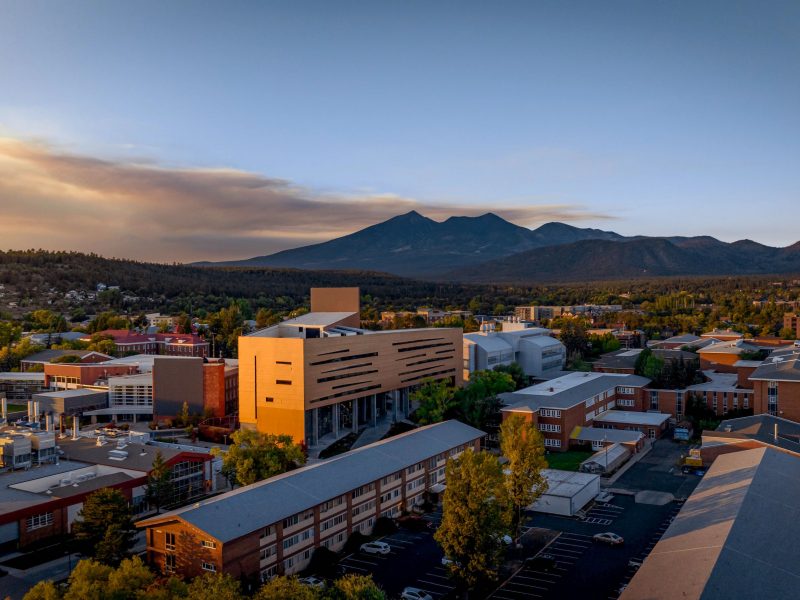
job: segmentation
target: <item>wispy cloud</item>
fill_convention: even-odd
[[[452,215],[478,215],[490,211],[521,225],[532,226],[548,221],[595,221],[611,217],[585,210],[579,205],[557,203],[504,206],[423,202],[390,194],[366,194],[357,196],[316,192],[282,179],[231,169],[200,169],[167,167],[148,160],[134,163],[61,152],[45,143],[0,137],[0,247],[23,248],[71,249],[145,260],[166,261],[217,260],[249,257],[312,243],[343,235],[413,209],[438,221]]]

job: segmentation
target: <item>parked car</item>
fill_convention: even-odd
[[[304,577],[297,580],[302,584],[311,587],[321,589],[325,587],[326,585],[325,581],[319,578],[312,576]]]
[[[595,501],[601,503],[609,503],[613,500],[614,496],[613,494],[607,491],[602,491],[595,499]]]
[[[413,587],[406,587],[401,594],[402,600],[433,600],[432,596],[431,596],[423,590]]]
[[[446,556],[442,556],[441,562],[442,566],[448,566],[452,564],[459,565],[459,563],[458,562],[451,559]]]
[[[540,554],[536,556],[527,558],[525,560],[525,566],[534,570],[542,572],[552,572],[557,566],[555,557],[546,553],[544,554]]]
[[[370,554],[387,554],[391,552],[391,547],[385,542],[376,541],[374,542],[368,542],[361,545],[360,548],[361,551]]]
[[[620,545],[624,543],[624,539],[620,536],[612,532],[604,532],[593,535],[593,540],[595,541],[605,543],[612,545]]]
[[[413,531],[423,531],[432,528],[433,523],[418,515],[407,515],[397,518],[395,521],[397,525]]]
[[[629,567],[635,569],[633,570],[638,570],[642,565],[642,560],[637,558],[634,558],[629,560],[628,565]]]

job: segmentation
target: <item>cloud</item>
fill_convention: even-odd
[[[0,137],[0,245],[5,248],[38,248],[89,251],[105,255],[156,261],[226,260],[265,254],[341,236],[413,209],[437,221],[452,215],[476,216],[490,211],[525,227],[553,220],[563,221],[602,220],[610,217],[590,212],[577,205],[558,203],[504,206],[424,202],[388,194],[347,195],[316,192],[282,179],[231,169],[200,169],[167,167],[151,161],[132,163],[59,152],[45,143]]]

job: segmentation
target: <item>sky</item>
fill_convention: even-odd
[[[240,1],[0,0],[0,248],[66,249],[163,262],[244,258],[331,239],[412,209],[436,219],[491,211],[528,228],[555,220],[632,235],[712,235],[723,240],[751,239],[777,247],[800,240],[796,220],[800,183],[800,3],[720,1],[495,2],[401,1]]]

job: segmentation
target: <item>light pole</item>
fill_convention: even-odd
[[[604,471],[607,475],[608,464],[608,460],[607,453],[608,455],[607,447],[608,449],[607,442],[607,435],[608,434],[604,433],[603,444],[604,442],[604,447],[605,467]]]

